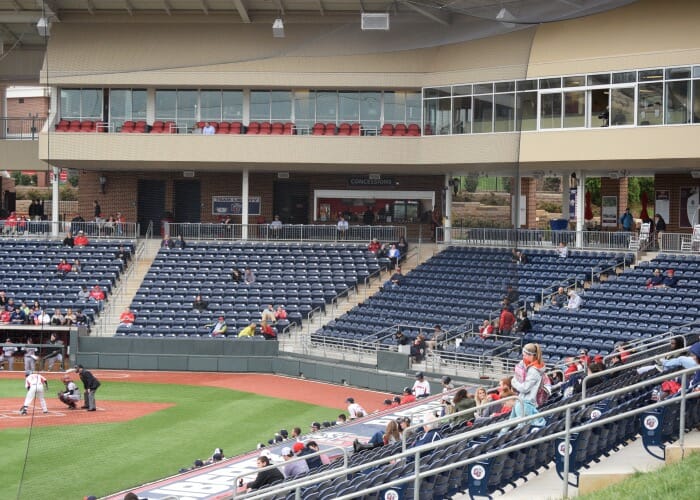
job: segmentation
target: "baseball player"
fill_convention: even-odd
[[[0,365],[4,365],[6,361],[8,364],[8,370],[11,371],[14,369],[14,355],[18,348],[14,346],[11,339],[8,337],[5,343],[2,348],[2,360],[0,360]]]
[[[33,402],[36,397],[38,397],[44,414],[48,413],[48,411],[44,395],[45,389],[48,389],[48,380],[40,374],[27,371],[25,373],[25,386],[27,390],[27,394],[25,398],[24,404],[20,410],[20,415],[26,415],[29,405]]]
[[[31,338],[27,338],[27,342],[24,348],[25,355],[24,356],[24,366],[26,372],[31,372],[35,371],[36,367],[36,362],[38,359],[37,352],[37,348],[33,346],[33,340]]]
[[[73,381],[70,376],[66,374],[63,378],[63,382],[65,386],[65,390],[61,392],[58,392],[58,397],[61,402],[68,405],[69,409],[73,410],[77,409],[76,403],[80,401],[81,397],[80,392],[77,386]]]
[[[62,352],[63,348],[63,343],[61,340],[57,340],[56,335],[52,332],[49,343],[54,347],[47,348],[47,351],[44,357],[44,369],[47,371],[52,371],[53,366],[57,361],[59,364],[61,369],[63,369],[63,356]]]

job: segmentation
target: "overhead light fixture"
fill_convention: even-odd
[[[376,30],[389,31],[390,27],[389,14],[387,13],[367,13],[361,12],[361,28],[363,31],[372,30]]]
[[[37,25],[36,25],[38,33],[41,37],[46,37],[50,36],[51,21],[46,17],[42,17],[37,21]]]
[[[273,23],[272,27],[273,37],[276,38],[285,38],[284,24],[283,20],[280,18],[276,18]]]

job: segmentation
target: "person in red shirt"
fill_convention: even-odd
[[[279,305],[275,313],[275,317],[278,321],[279,320],[287,319],[287,313],[284,307],[285,306]]]
[[[18,218],[15,211],[12,211],[4,222],[4,227],[3,232],[8,233],[15,232],[18,224]]]
[[[381,248],[381,245],[378,239],[374,238],[367,247],[369,251],[373,252],[373,253],[377,254]]]
[[[135,320],[135,316],[133,312],[127,306],[120,316],[120,322],[119,326],[124,326],[131,327]]]
[[[487,319],[485,319],[482,324],[479,328],[479,336],[483,339],[487,338],[488,337],[493,334],[494,328],[493,324]]]
[[[64,276],[71,271],[72,267],[70,263],[68,263],[66,259],[61,259],[61,260],[57,266],[57,270],[58,274]]]
[[[101,301],[105,300],[105,294],[104,292],[98,284],[97,284],[91,289],[90,294],[90,298],[93,300],[97,301]]]
[[[265,339],[272,340],[276,340],[277,336],[275,329],[268,324],[264,319],[260,324],[261,332]]]
[[[504,306],[501,312],[499,319],[499,334],[506,335],[510,334],[516,321],[515,317],[511,311],[509,310],[507,306]]]
[[[407,387],[403,389],[403,394],[401,397],[401,403],[404,404],[411,403],[416,401],[416,397],[414,396],[412,391],[411,388]]]
[[[81,229],[78,234],[74,239],[74,245],[77,246],[86,246],[89,244],[89,240]]]
[[[11,315],[10,311],[3,309],[1,313],[0,314],[0,323],[5,324],[9,324],[11,320]]]

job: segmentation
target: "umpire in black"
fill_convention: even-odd
[[[84,386],[84,400],[85,404],[82,408],[88,411],[96,411],[95,393],[100,386],[101,385],[99,381],[90,371],[85,369],[82,365],[76,365],[74,369],[76,373],[78,373]]]

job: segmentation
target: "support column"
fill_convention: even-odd
[[[249,219],[248,208],[249,186],[249,171],[246,167],[242,172],[242,185],[241,204],[242,202],[241,211],[242,237],[243,241],[248,239],[248,229]]]
[[[524,223],[525,227],[529,229],[536,229],[537,225],[536,208],[537,204],[536,189],[537,182],[535,178],[521,178],[521,196],[525,194],[526,202],[526,217]]]
[[[52,202],[51,233],[54,238],[58,236],[59,232],[59,168],[54,166],[50,167],[53,173],[52,192]]]
[[[6,104],[6,86],[0,85],[0,139],[5,139],[8,125],[6,114],[7,107]],[[1,39],[0,43],[2,43]]]
[[[452,201],[453,191],[452,180],[452,174],[450,173],[445,174],[444,188],[445,196],[445,209],[443,221],[444,241],[446,243],[451,241]]]
[[[576,172],[577,176],[577,191],[575,212],[576,216],[576,247],[581,248],[583,244],[583,236],[582,232],[585,226],[585,175],[580,170]]]
[[[561,184],[562,190],[562,198],[561,202],[562,206],[562,214],[561,218],[564,219],[569,220],[569,203],[570,199],[571,175],[571,171],[563,171],[562,174],[562,180]]]
[[[601,197],[608,196],[617,196],[617,223],[615,227],[602,228],[602,230],[615,231],[622,228],[620,227],[619,220],[622,215],[628,207],[628,178],[615,179],[604,177],[601,180]]]
[[[518,230],[522,225],[519,217],[521,204],[520,199],[522,191],[522,179],[519,174],[511,178],[511,227]]]

